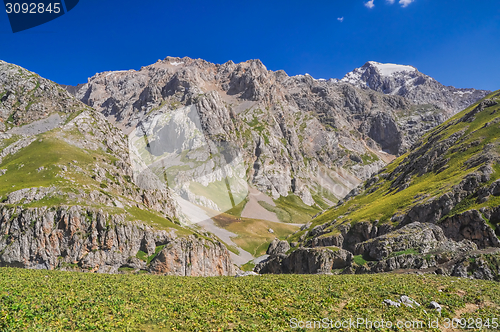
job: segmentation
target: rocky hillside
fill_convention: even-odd
[[[452,86],[445,86],[434,79],[418,71],[415,67],[402,65],[390,64],[386,64],[370,61],[364,65],[347,74],[339,81],[342,83],[349,83],[359,88],[377,91],[385,94],[402,96],[409,100],[415,104],[430,104],[440,108],[449,113],[454,114],[464,109],[473,103],[487,95],[492,91],[477,90],[472,88],[466,89],[459,89]]]
[[[350,83],[314,79],[310,75],[289,76],[283,71],[269,71],[258,59],[236,64],[230,61],[221,65],[193,59],[169,57],[137,70],[100,73],[89,79],[88,83],[71,89],[81,101],[99,111],[131,137],[138,156],[137,168],[141,171],[148,168],[172,188],[180,198],[208,209],[221,212],[242,203],[249,190],[248,185],[273,198],[275,202],[282,197],[296,197],[318,211],[333,204],[361,182],[367,179],[395,157],[408,149],[425,132],[445,120],[447,114],[445,110],[430,104],[430,100],[411,101],[398,95],[385,94],[369,89],[361,89]],[[280,216],[273,207],[256,201],[251,210],[243,209],[243,216],[263,219],[270,212]],[[217,195],[211,197],[205,188]],[[224,195],[224,203],[216,199]],[[222,159],[220,151],[227,152]]]
[[[0,131],[0,227],[2,234],[0,241],[0,265],[31,268],[64,269],[105,272],[116,272],[128,269],[163,274],[186,275],[230,275],[235,273],[228,250],[218,239],[207,233],[182,227],[177,219],[177,208],[168,188],[151,174],[145,172],[138,183],[134,176],[127,138],[122,132],[107,121],[103,115],[78,101],[58,85],[17,66],[0,62],[0,112],[2,126]]]
[[[59,113],[64,115],[70,113],[83,110],[86,107],[70,96],[61,86],[43,78],[36,74],[18,66],[10,64],[0,60],[0,133],[5,131],[13,127],[29,123],[42,119],[46,119],[49,114]],[[48,121],[48,126],[53,126],[52,121]]]
[[[265,273],[305,273],[328,272],[349,273],[366,273],[396,271],[424,271],[456,276],[499,280],[500,244],[499,237],[500,207],[500,92],[497,91],[459,113],[424,136],[413,150],[404,154],[350,193],[343,201],[317,217],[285,242],[270,247],[271,258],[257,266],[257,271]]]

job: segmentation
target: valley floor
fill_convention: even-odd
[[[479,320],[493,328],[500,317],[500,284],[495,282],[445,277],[433,275],[401,275],[393,274],[359,275],[270,275],[243,277],[172,277],[124,274],[114,275],[6,268],[0,268],[0,330],[5,331],[233,331],[289,331],[296,327],[319,322],[333,324],[363,319],[365,325],[368,321],[414,324],[413,328],[403,330],[445,331],[446,324],[453,318],[466,319],[474,328],[478,327]],[[397,300],[404,294],[421,303],[420,307],[390,307],[383,303],[384,299]],[[437,310],[428,308],[431,301],[435,301],[443,307],[440,315]],[[428,328],[429,321],[434,323],[439,322],[439,328]],[[367,325],[362,326],[352,330],[364,330]]]

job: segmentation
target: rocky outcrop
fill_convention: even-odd
[[[474,116],[478,113],[483,111],[485,108],[497,105],[497,102],[491,99],[486,99],[481,102],[476,107],[461,118],[462,123],[463,122],[471,122],[474,120]]]
[[[412,249],[421,253],[426,253],[435,248],[442,242],[446,240],[443,230],[438,226],[432,224],[415,222],[385,235],[373,238],[367,241],[356,244],[354,251],[355,255],[362,255],[368,259],[379,261],[388,257],[394,253]]]
[[[152,261],[148,270],[152,273],[166,275],[195,276],[221,276],[234,275],[236,270],[229,256],[227,248],[221,243],[193,237],[186,238],[181,238],[170,241],[165,246]]]
[[[130,268],[147,271],[156,274],[201,276],[234,275],[236,271],[230,260],[229,253],[223,244],[215,240],[192,235],[186,236],[176,235],[176,229],[159,230],[137,221],[127,221],[124,215],[107,213],[99,210],[73,206],[57,208],[0,208],[0,265],[37,269],[54,269],[73,270],[104,273],[117,273],[122,268]]]
[[[336,273],[353,274],[393,272],[397,273],[418,271],[453,276],[491,280],[499,280],[500,262],[500,249],[480,249],[476,243],[471,240],[458,237],[448,237],[440,226],[433,224],[415,222],[381,236],[357,244],[353,253],[343,249],[323,246],[311,248],[300,247],[287,254],[275,250],[276,246],[280,241],[276,241],[270,246],[269,257],[257,265],[254,271],[264,274],[269,273],[277,274],[286,273],[312,274],[323,273]],[[354,259],[354,254],[361,258],[364,263]]]
[[[270,244],[266,252],[266,254],[271,255],[276,255],[283,254],[287,253],[290,249],[290,246],[288,242],[284,240],[280,240],[276,237]]]
[[[323,273],[331,273],[333,269],[342,269],[350,265],[352,260],[353,256],[350,252],[334,247],[327,248],[298,248],[288,255],[284,254],[271,255],[268,259],[260,263],[255,267],[254,271],[261,274],[270,273],[276,274],[287,273],[300,274]]]
[[[443,230],[446,237],[459,241],[465,239],[473,241],[478,247],[482,249],[490,247],[500,247],[500,241],[492,228],[486,222],[479,211],[475,210],[470,210],[445,219],[440,225]]]
[[[74,98],[62,87],[23,68],[0,60],[0,132],[4,132],[14,126],[22,125],[39,120],[48,118],[51,113],[60,112],[66,116],[72,113],[80,111],[88,108],[86,106]]]

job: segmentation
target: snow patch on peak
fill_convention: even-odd
[[[366,82],[364,82],[361,78],[364,73],[365,73],[366,69],[362,68],[356,68],[355,70],[346,74],[340,81],[341,82],[348,83],[352,84],[356,86],[362,85],[366,86]]]
[[[453,94],[455,94],[461,96],[461,97],[466,94],[471,94],[474,92],[471,90],[456,90],[458,91],[454,91]]]
[[[388,63],[384,64],[376,62],[370,61],[368,63],[373,66],[376,67],[379,72],[382,76],[392,76],[396,73],[401,72],[415,72],[416,68],[406,65],[401,65]]]
[[[126,73],[132,71],[130,70],[120,70],[116,71],[111,71],[107,73],[105,77],[107,77],[114,74],[121,73]]]
[[[184,64],[184,62],[170,62],[170,64],[174,66],[178,66]]]

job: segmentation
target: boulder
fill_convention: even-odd
[[[285,254],[289,249],[290,251],[290,246],[288,242],[284,240],[281,241],[277,238],[275,238],[270,244],[266,252],[266,254],[271,255]]]

